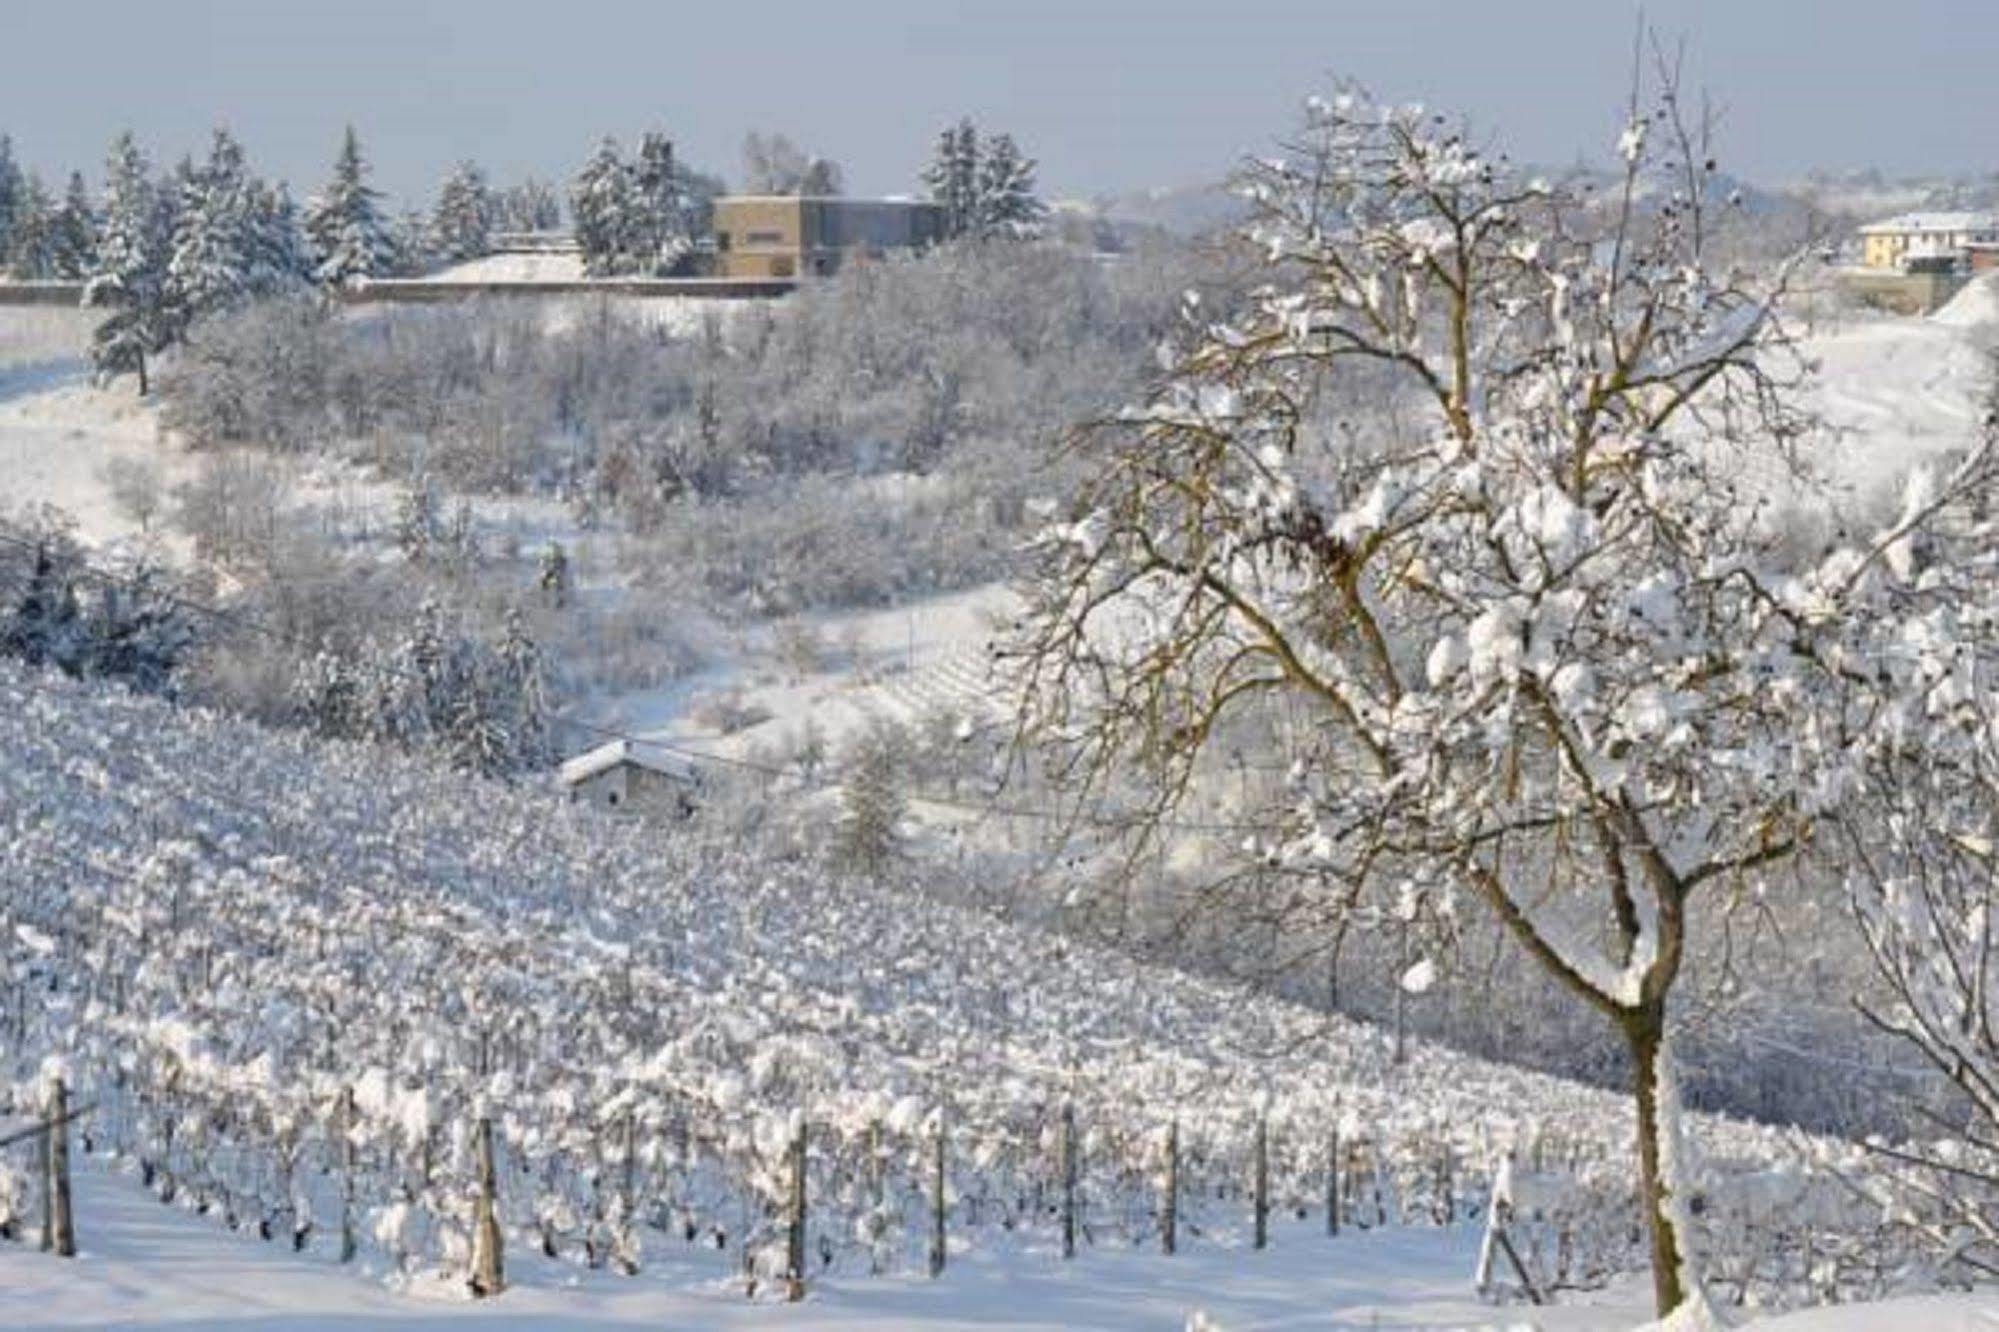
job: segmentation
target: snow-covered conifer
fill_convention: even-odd
[[[63,202],[57,210],[53,222],[53,248],[54,276],[74,280],[86,279],[94,264],[97,239],[98,220],[81,172],[71,172]]]
[[[165,302],[169,232],[145,157],[128,131],[114,140],[107,159],[103,217],[94,262],[87,279],[83,303],[111,312],[93,333],[92,358],[99,378],[129,371],[137,373],[142,395],[148,389],[147,356],[165,346],[170,330]]]
[[[1003,133],[990,136],[979,164],[975,232],[986,238],[1023,238],[1035,234],[1045,210],[1035,193],[1035,163],[1022,155],[1011,136]]]
[[[226,129],[216,129],[207,162],[178,173],[179,201],[167,271],[167,291],[176,333],[204,317],[233,306],[251,292],[256,261],[255,206],[242,148]]]
[[[367,183],[368,168],[353,126],[347,126],[329,184],[306,207],[305,229],[313,247],[315,279],[331,286],[388,272],[394,264],[394,248],[379,206],[380,193]]]
[[[6,258],[11,251],[14,227],[25,183],[21,170],[14,157],[11,136],[0,132],[0,265],[4,265]]]
[[[56,203],[37,174],[30,172],[26,176],[14,209],[6,267],[15,277],[24,280],[44,280],[57,276],[57,262],[60,248],[56,228]]]
[[[978,224],[981,183],[979,167],[979,143],[977,131],[970,119],[966,118],[940,132],[932,159],[921,175],[931,200],[943,208],[945,233],[952,238],[971,234]]]
[[[477,258],[489,253],[491,232],[495,215],[495,203],[483,170],[470,160],[459,163],[442,184],[429,226],[430,243],[442,259],[457,261]]]
[[[576,241],[581,248],[585,270],[590,276],[610,276],[626,271],[633,258],[633,244],[641,226],[631,167],[623,160],[614,138],[602,138],[571,184],[570,207]]]

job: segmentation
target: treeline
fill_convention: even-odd
[[[846,270],[801,292],[780,312],[758,308],[676,337],[605,304],[570,322],[502,302],[390,310],[364,321],[341,320],[313,301],[269,301],[214,323],[168,377],[163,423],[200,449],[246,444],[282,453],[334,452],[406,486],[434,483],[449,491],[561,497],[587,525],[609,525],[658,548],[632,555],[641,570],[665,568],[718,601],[775,608],[867,602],[989,578],[1005,571],[1035,493],[1054,493],[1041,445],[1141,381],[1188,288],[1220,281],[1200,252],[1165,247],[1110,267],[1060,245],[966,244]]]

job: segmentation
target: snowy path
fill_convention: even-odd
[[[1327,1240],[1310,1225],[1279,1227],[1273,1249],[1261,1255],[1193,1241],[1174,1259],[1134,1252],[1091,1252],[1069,1265],[1040,1251],[958,1257],[944,1279],[851,1277],[820,1282],[803,1305],[750,1304],[721,1284],[723,1262],[714,1255],[683,1261],[669,1248],[639,1278],[625,1279],[544,1263],[510,1273],[517,1284],[501,1299],[474,1305],[441,1290],[405,1294],[310,1255],[298,1256],[155,1201],[129,1180],[87,1170],[77,1179],[81,1256],[72,1263],[46,1257],[26,1245],[0,1245],[0,1326],[12,1330],[90,1327],[340,1329],[426,1329],[444,1324],[516,1329],[777,1327],[832,1332],[893,1328],[924,1332],[1015,1329],[1181,1329],[1191,1309],[1203,1309],[1227,1332],[1255,1329],[1539,1329],[1543,1332],[1613,1332],[1643,1320],[1642,1294],[1628,1286],[1610,1304],[1541,1310],[1484,1306],[1467,1296],[1476,1235],[1419,1229]]]

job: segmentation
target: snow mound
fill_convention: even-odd
[[[1933,322],[1955,328],[1973,328],[1999,324],[1999,274],[1990,274],[1973,280],[1951,300],[1931,316]]]

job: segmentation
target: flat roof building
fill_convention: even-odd
[[[715,273],[720,277],[785,278],[831,274],[852,257],[880,257],[891,250],[929,247],[945,238],[945,214],[941,205],[914,200],[797,196],[723,196],[714,202]]]

